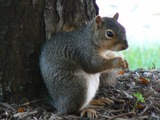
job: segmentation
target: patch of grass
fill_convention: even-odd
[[[156,68],[160,68],[160,47],[157,47],[160,45],[150,45],[152,44],[149,45],[140,47],[138,46],[133,46],[133,45],[129,47],[130,48],[125,51],[123,51],[124,57],[125,55],[125,58],[128,62],[130,66],[130,69],[134,70],[138,68],[142,68],[146,69],[154,67],[154,64]]]

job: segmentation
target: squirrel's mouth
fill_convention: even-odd
[[[118,44],[116,45],[112,48],[110,49],[113,51],[120,51],[125,50],[129,47],[128,43],[124,44]]]
[[[121,50],[124,50],[128,48],[129,46],[127,43],[126,45],[122,45]]]

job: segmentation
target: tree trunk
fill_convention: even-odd
[[[45,41],[47,39],[58,32],[66,32],[71,31],[78,28],[95,17],[98,13],[98,8],[94,0],[1,0],[0,3],[0,101],[11,102],[19,102],[25,99],[31,100],[41,98],[43,98],[45,93],[45,87],[43,84],[39,68],[39,56],[41,48]]]
[[[66,32],[74,30],[80,27],[85,24],[89,21],[93,19],[98,13],[99,10],[97,4],[96,6],[95,0],[46,0],[44,15],[45,21],[46,38],[48,38],[58,32]]]

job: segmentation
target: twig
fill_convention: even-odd
[[[16,111],[16,109],[11,106],[7,103],[0,103],[0,105],[1,105],[10,109],[14,111]]]
[[[119,114],[119,115],[111,117],[109,120],[115,120],[113,119],[121,117],[125,116],[134,115],[135,117],[135,113],[134,112],[130,112],[130,113]]]
[[[37,111],[33,111],[29,112],[30,111],[27,112],[17,113],[12,116],[16,118],[17,116],[19,119],[24,118],[30,115],[33,115],[37,113]]]
[[[103,118],[110,119],[111,117],[105,115],[99,114],[98,115],[98,116]]]
[[[34,103],[45,100],[46,99],[48,98],[42,98],[40,99],[34,100],[29,102],[23,103],[25,104],[20,105],[21,107],[29,105],[32,103]]]
[[[111,110],[111,113],[121,112],[125,110],[123,109],[119,109],[121,110]]]
[[[142,114],[140,115],[144,114],[149,107],[148,104],[140,114]]]
[[[59,116],[67,120],[70,120],[71,118],[76,119],[78,119],[82,118],[77,116],[71,115],[66,116],[65,117],[63,116]]]

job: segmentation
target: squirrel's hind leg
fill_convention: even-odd
[[[69,80],[68,81],[68,82],[64,84],[61,83],[60,87],[59,85],[59,89],[57,88],[59,91],[56,95],[57,95],[57,99],[55,100],[54,100],[56,108],[59,114],[65,114],[63,115],[79,112],[80,108],[84,105],[86,98],[87,84],[85,78],[83,81],[82,77],[80,80],[80,78],[76,76],[72,76],[72,78],[64,78]]]

